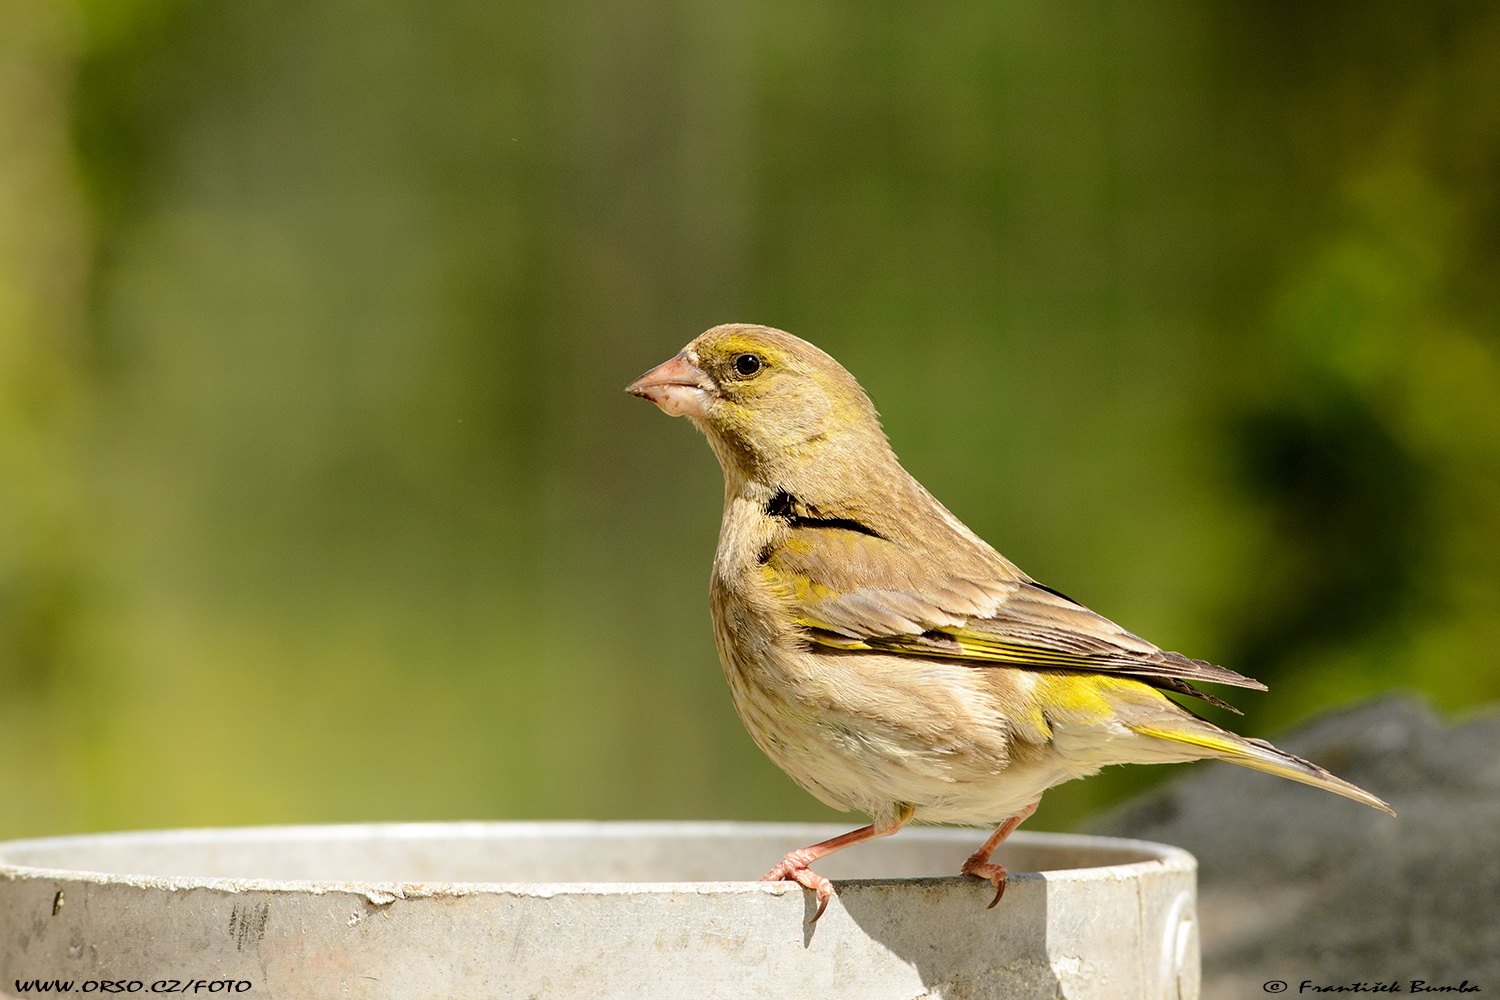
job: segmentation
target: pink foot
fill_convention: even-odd
[[[811,870],[808,866],[811,860],[800,850],[789,854],[763,877],[759,881],[793,881],[810,890],[814,891],[818,900],[818,908],[809,923],[815,923],[823,914],[833,894],[832,884],[829,880]]]
[[[986,855],[976,854],[965,861],[960,874],[986,879],[994,885],[997,891],[995,897],[986,908],[993,908],[1000,901],[1006,888],[1008,873],[1004,866],[986,861]]]
[[[987,908],[993,908],[1001,899],[1005,890],[1008,873],[1004,866],[989,861],[993,853],[1025,819],[1029,818],[1039,806],[1040,797],[1015,815],[1005,820],[977,851],[966,860],[960,871],[963,875],[988,879],[996,888],[996,895]]]

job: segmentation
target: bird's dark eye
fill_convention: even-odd
[[[763,361],[758,355],[751,353],[744,353],[736,356],[731,363],[737,375],[744,378],[751,378],[760,372],[763,366]]]

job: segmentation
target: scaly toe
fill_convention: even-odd
[[[788,859],[784,859],[763,876],[760,881],[801,881],[797,877],[796,872],[806,870],[805,864],[800,864]]]
[[[817,910],[807,923],[811,924],[815,923],[820,919],[827,907],[833,894],[832,884],[829,880],[807,868],[803,868],[793,873],[791,878],[806,888],[815,892],[818,902]]]
[[[998,904],[1002,897],[1006,888],[1008,873],[1002,865],[990,863],[971,863],[964,864],[961,874],[986,879],[994,885],[997,891],[995,897],[986,908],[992,908]]]
[[[818,908],[808,923],[816,923],[826,909],[833,894],[833,889],[830,881],[808,868],[805,862],[800,863],[795,859],[788,857],[762,877],[761,881],[793,881],[815,893],[818,901]]]

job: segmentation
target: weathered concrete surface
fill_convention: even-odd
[[[1199,996],[1193,860],[1185,852],[1157,845],[1056,834],[1017,834],[999,856],[1014,872],[1001,906],[987,911],[993,890],[977,879],[919,877],[957,870],[982,832],[919,828],[830,857],[822,867],[838,892],[821,921],[810,928],[811,896],[795,884],[746,882],[792,849],[843,831],[842,827],[745,824],[555,824],[424,824],[183,831],[70,837],[0,844],[0,996],[31,980],[72,980],[80,993],[105,980],[149,993],[157,983],[225,983],[256,998],[639,998],[643,1000],[784,997],[961,1000],[1194,1000]]]
[[[1131,803],[1094,826],[1095,832],[1153,840],[1185,847],[1200,861],[1200,914],[1203,937],[1203,996],[1217,1000],[1265,997],[1267,981],[1284,980],[1295,995],[1304,979],[1322,985],[1399,981],[1405,995],[1413,979],[1436,985],[1478,984],[1485,995],[1500,994],[1500,710],[1492,709],[1447,722],[1414,698],[1402,695],[1328,715],[1273,741],[1388,799],[1398,814],[1396,819],[1340,797],[1223,763],[1199,764],[1191,774]]]

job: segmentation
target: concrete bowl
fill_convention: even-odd
[[[997,856],[1012,872],[1004,899],[992,910],[989,884],[953,875],[986,834],[979,831],[919,827],[836,854],[815,867],[836,881],[836,897],[815,925],[812,894],[793,884],[752,882],[788,851],[845,831],[841,826],[722,823],[574,823],[395,824],[191,830],[84,835],[0,843],[0,994],[28,996],[69,983],[72,992],[328,998],[741,998],[760,997],[1193,999],[1198,996],[1199,966],[1194,858],[1180,849],[1140,841],[1020,831]]]

